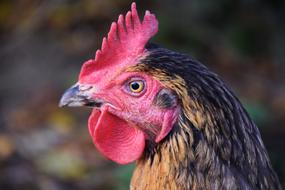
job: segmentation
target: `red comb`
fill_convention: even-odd
[[[126,16],[120,15],[117,22],[113,22],[111,26],[109,31],[108,36],[103,38],[101,49],[96,51],[95,60],[90,60],[84,63],[79,78],[80,79],[89,74],[104,67],[114,66],[118,65],[127,66],[128,64],[132,64],[132,61],[144,52],[145,48],[144,48],[149,39],[157,33],[158,29],[158,22],[156,19],[154,14],[152,14],[148,11],[146,11],[142,22],[140,20],[136,8],[136,4],[132,3],[131,7],[131,11],[127,12]]]

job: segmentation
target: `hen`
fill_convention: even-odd
[[[120,164],[126,164],[136,161],[136,168],[133,174],[131,185],[131,190],[140,189],[178,189],[185,190],[212,189],[243,190],[268,189],[272,190],[281,189],[280,183],[272,167],[258,129],[233,93],[216,74],[208,70],[205,66],[188,56],[155,45],[147,44],[150,38],[158,32],[158,22],[153,14],[147,10],[141,22],[138,16],[135,3],[134,2],[126,16],[120,15],[117,22],[112,23],[108,36],[103,39],[101,50],[97,50],[95,58],[84,63],[79,76],[79,81],[65,92],[60,102],[60,106],[85,106],[94,107],[88,122],[89,131],[95,145],[100,152],[108,158]]]

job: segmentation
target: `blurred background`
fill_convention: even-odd
[[[82,64],[86,60],[93,57],[96,49],[100,47],[102,37],[107,34],[111,22],[117,19],[119,13],[126,13],[132,1],[122,0],[51,0],[47,1],[31,0],[0,0],[0,7],[0,190],[69,190],[74,189],[95,190],[99,189],[122,190],[127,189],[134,165],[120,166],[108,161],[99,154],[93,145],[87,129],[87,120],[90,110],[81,108],[58,108],[57,104],[63,91],[77,81],[78,74]],[[218,73],[235,92],[259,127],[265,144],[269,152],[274,168],[278,174],[283,185],[285,184],[285,48],[285,6],[283,0],[232,0],[189,0],[161,0],[155,1],[146,0],[137,2],[142,17],[143,10],[149,9],[156,14],[160,23],[160,30],[153,41],[167,48],[190,54]]]

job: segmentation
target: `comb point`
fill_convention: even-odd
[[[132,23],[131,16],[132,16],[131,11],[128,11],[126,15],[125,20],[126,28],[127,32],[131,31],[132,27]]]
[[[117,22],[118,32],[118,36],[120,40],[123,40],[126,36],[126,30],[124,22],[124,17],[121,13],[121,16],[120,14]]]
[[[124,19],[124,17],[121,13],[118,18],[117,23],[123,23]]]
[[[132,6],[131,12],[132,14],[133,27],[135,30],[139,30],[140,28],[140,24],[141,24],[136,8],[136,6]]]
[[[108,34],[108,40],[110,43],[111,44],[115,42],[117,39],[118,41],[117,30],[117,24],[116,22],[112,22],[109,33]]]
[[[109,33],[108,34],[108,38],[110,34],[111,35],[115,33],[113,32],[116,32],[117,27],[117,23],[116,22],[112,22]]]
[[[102,48],[101,46],[102,51],[106,51],[108,48],[108,42],[106,37],[104,37],[102,43]]]
[[[99,50],[97,50],[95,54],[95,61],[97,61],[100,57],[101,51]]]
[[[84,63],[81,72],[79,79],[81,80],[89,80],[88,76],[90,73],[101,69],[110,67],[120,65],[120,67],[136,64],[135,60],[145,52],[145,46],[151,37],[155,35],[158,30],[158,22],[156,19],[154,14],[152,14],[147,10],[145,13],[143,20],[140,20],[136,7],[136,3],[131,3],[131,11],[128,11],[126,15],[119,15],[117,22],[113,22],[110,27],[107,37],[104,37],[102,42],[101,49],[96,51],[95,56],[95,60]]]
[[[131,10],[135,10],[134,9],[136,10],[136,3],[134,1],[131,5]]]

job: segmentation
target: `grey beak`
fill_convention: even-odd
[[[86,90],[80,90],[79,85],[77,84],[73,86],[65,91],[61,98],[59,103],[59,107],[69,106],[70,107],[88,106],[91,107],[100,107],[103,103],[102,101],[98,100],[93,100],[90,96]]]

